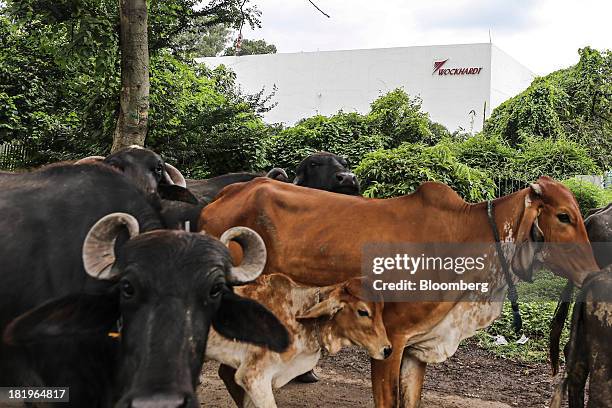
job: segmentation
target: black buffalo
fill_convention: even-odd
[[[123,149],[106,157],[100,156],[92,156],[79,160],[74,164],[88,164],[97,163],[109,166],[123,174],[148,195],[157,195],[164,199],[183,201],[196,204],[197,200],[186,188],[186,180],[179,170],[164,161],[161,156],[151,150],[134,145]]]
[[[572,316],[569,342],[565,348],[566,360],[566,368],[553,394],[551,408],[560,408],[567,390],[569,408],[584,408],[584,391],[587,379],[589,377],[589,395],[587,407],[592,408],[606,408],[612,406],[612,389],[610,383],[612,376],[612,323],[612,265],[600,272],[589,276],[584,283],[576,299]],[[551,339],[551,356],[554,374],[558,367],[558,354],[560,330],[556,330],[557,335]]]
[[[347,161],[343,158],[337,155],[326,152],[318,152],[307,157],[298,165],[293,183],[300,186],[318,189],[342,194],[353,195],[360,195],[360,186],[357,177],[349,170]]]
[[[70,406],[104,407],[120,401],[120,406],[198,406],[193,390],[201,366],[207,331],[210,323],[227,336],[281,350],[287,342],[286,332],[274,316],[261,306],[234,295],[227,283],[254,277],[262,267],[262,247],[245,242],[252,255],[243,268],[232,269],[227,251],[221,243],[207,236],[179,231],[159,231],[163,222],[148,197],[127,178],[104,166],[93,165],[51,167],[37,172],[0,177],[0,283],[0,332],[4,332],[0,350],[0,386],[70,386]],[[120,341],[108,336],[108,331],[118,331],[122,334]]]
[[[593,210],[591,210],[590,214],[584,221],[589,239],[592,242],[594,254],[597,262],[600,267],[603,268],[612,263],[612,202],[605,207]]]

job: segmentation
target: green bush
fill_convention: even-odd
[[[381,150],[368,154],[356,169],[356,173],[360,178],[364,191],[365,196],[383,198],[404,195],[414,191],[423,181],[435,181],[447,184],[468,201],[480,201],[494,197],[495,184],[485,172],[470,167],[458,161],[448,146],[441,144],[432,147],[419,144],[405,143],[395,149]]]
[[[563,184],[567,186],[573,193],[578,203],[583,216],[591,209],[601,207],[607,205],[610,201],[609,193],[606,190],[591,183],[577,178],[572,178],[563,181]]]
[[[385,137],[385,147],[388,148],[398,147],[402,142],[421,143],[432,145],[438,141],[437,137],[445,132],[437,126],[433,126],[435,133],[430,129],[431,122],[428,114],[421,111],[421,102],[420,98],[412,98],[403,90],[399,88],[380,97],[371,104],[371,110],[368,116],[371,126]]]
[[[519,152],[512,164],[512,172],[517,179],[527,182],[531,182],[544,175],[549,176],[557,180],[561,180],[578,175],[601,174],[602,170],[594,162],[586,148],[573,141],[562,138],[557,140],[533,137],[519,145]]]
[[[459,161],[471,167],[488,173],[496,181],[496,196],[502,196],[508,194],[514,191],[518,188],[522,187],[522,183],[516,181],[519,177],[514,174],[513,163],[516,159],[518,152],[509,146],[507,142],[497,135],[489,136],[481,132],[474,136],[469,137],[463,141],[456,143],[446,142],[451,144],[453,150]]]
[[[609,188],[604,189],[603,196],[603,204],[604,206],[612,202],[612,187],[607,187]]]

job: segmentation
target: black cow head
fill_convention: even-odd
[[[101,162],[110,166],[122,173],[131,180],[148,195],[158,195],[162,198],[172,200],[185,201],[193,204],[197,204],[197,200],[186,188],[186,183],[185,179],[178,169],[169,164],[164,162],[161,156],[151,150],[135,145],[123,149],[106,157],[98,156],[92,156],[79,160],[74,164],[80,164],[96,162]]]
[[[123,213],[115,213],[102,218],[89,231],[83,246],[83,260],[86,271],[92,277],[113,282],[108,292],[101,294],[76,294],[51,301],[19,317],[8,326],[4,338],[10,344],[29,344],[60,336],[108,336],[110,332],[119,332],[117,339],[119,350],[116,372],[116,398],[118,407],[200,407],[194,391],[203,362],[210,324],[223,336],[267,347],[280,352],[288,346],[288,332],[275,316],[259,303],[234,294],[230,284],[252,280],[260,274],[265,263],[265,247],[260,237],[253,231],[243,227],[229,229],[222,237],[222,242],[206,235],[181,231],[158,230],[138,235],[139,224],[133,216]],[[239,242],[247,254],[241,266],[233,266],[226,245],[231,239]],[[127,229],[130,239],[121,244],[118,239]]]
[[[348,168],[348,164],[345,159],[332,153],[324,152],[320,152],[309,156],[298,165],[293,183],[300,186],[324,190],[349,195],[360,195],[360,186],[356,176]]]

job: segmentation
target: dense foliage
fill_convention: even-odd
[[[364,195],[372,197],[389,197],[407,194],[413,191],[424,181],[437,181],[447,184],[467,200],[474,202],[481,201],[494,197],[495,186],[493,181],[486,172],[472,168],[458,161],[449,148],[442,144],[434,146],[427,146],[420,144],[404,143],[395,149],[381,150],[367,155],[356,170],[364,188]]]
[[[602,207],[612,202],[612,189],[604,189],[593,184],[587,181],[576,178],[572,178],[563,181],[563,184],[567,186],[573,193],[578,203],[584,217],[590,209]]]
[[[610,152],[612,148],[612,52],[608,50],[601,52],[588,47],[579,50],[580,61],[572,67],[554,72],[544,77],[537,78],[526,91],[508,100],[494,110],[485,127],[485,134],[499,136],[515,147],[535,136],[552,140],[565,139],[578,143],[586,148],[599,167],[606,168],[612,167],[612,156]]]
[[[0,5],[0,142],[19,143],[28,147],[28,156],[21,166],[27,167],[94,154],[108,153],[118,112],[120,80],[117,38],[117,3],[104,1],[86,4],[86,0],[63,3],[30,0]],[[193,1],[177,0],[170,2],[151,2],[149,6],[155,16],[150,19],[151,63],[151,85],[148,144],[182,166],[188,174],[203,176],[228,170],[261,169],[268,164],[263,156],[264,137],[269,132],[258,116],[267,109],[268,97],[262,92],[252,95],[242,95],[236,90],[234,73],[222,68],[212,71],[181,57],[190,53],[183,46],[186,40],[179,37],[201,29],[218,27],[223,20],[226,25],[239,18],[238,1],[210,1],[207,8],[186,16],[180,13],[193,5]],[[256,23],[257,12],[251,10],[254,16],[245,15]],[[219,151],[228,151],[227,157],[219,157]],[[242,143],[250,147],[240,153]],[[173,41],[166,42],[166,36],[172,36]]]

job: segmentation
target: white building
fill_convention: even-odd
[[[336,51],[309,52],[244,56],[213,57],[197,59],[211,67],[223,64],[236,72],[237,81],[246,93],[255,93],[265,87],[268,94],[276,85],[277,91],[273,100],[279,104],[265,115],[265,121],[272,123],[281,122],[290,125],[303,118],[317,114],[332,115],[338,111],[367,113],[371,102],[381,95],[396,88],[401,87],[412,96],[421,96],[424,110],[429,113],[432,120],[444,124],[451,132],[460,128],[475,132],[482,129],[483,113],[488,117],[496,106],[525,89],[535,76],[531,71],[495,46],[489,43],[477,44],[447,45]]]

